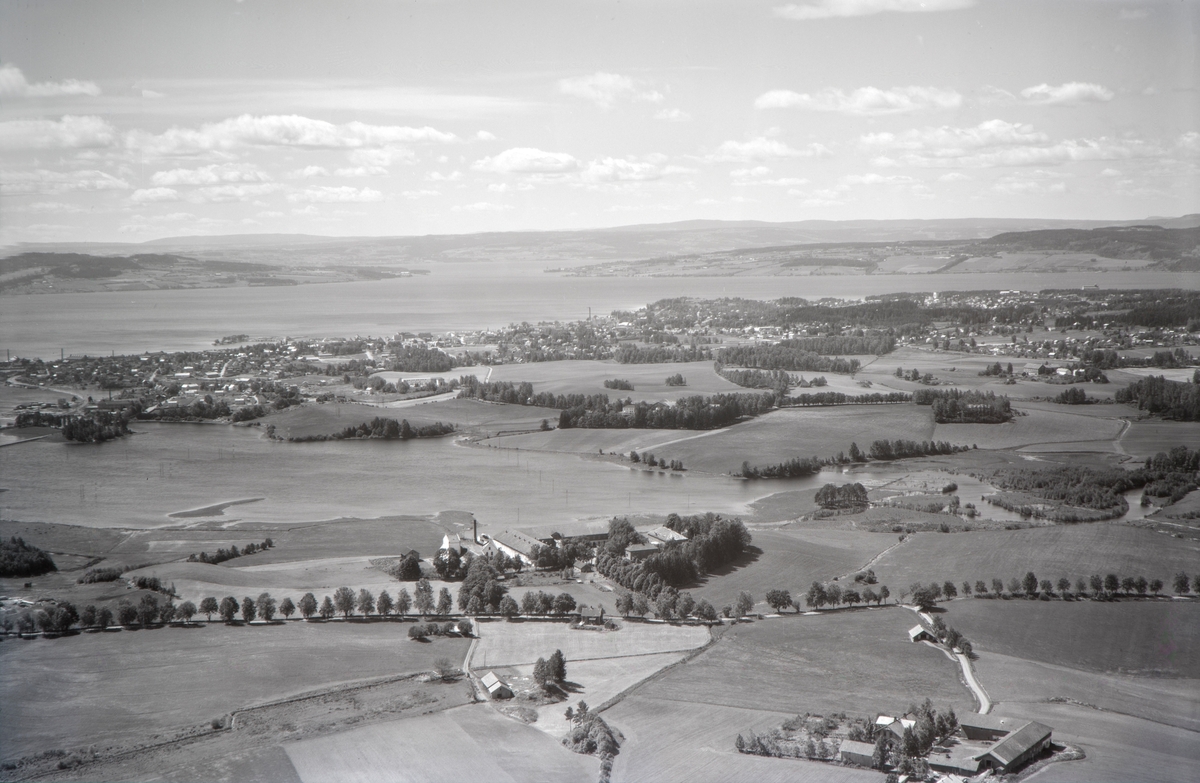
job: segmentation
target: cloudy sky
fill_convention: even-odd
[[[704,218],[769,220],[994,216],[1120,219],[1200,212],[1200,101],[1197,94],[1200,4],[1191,0],[881,0],[541,2],[270,2],[24,2],[0,1],[0,241],[143,240],[172,235],[295,232],[338,235],[387,235],[607,226]]]

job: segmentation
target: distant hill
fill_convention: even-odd
[[[1135,225],[1131,226],[1111,226],[1087,230],[1071,229],[1058,229],[1003,233],[985,240],[979,245],[998,251],[1049,251],[1093,254],[1107,258],[1120,259],[1153,260],[1163,262],[1176,262],[1193,265],[1200,260],[1200,227],[1180,228],[1165,228],[1154,225]]]

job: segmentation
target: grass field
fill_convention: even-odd
[[[1180,445],[1195,449],[1200,448],[1200,422],[1180,422],[1157,419],[1143,419],[1131,423],[1129,430],[1120,441],[1121,445],[1127,453],[1136,457],[1144,458]]]
[[[1200,679],[1200,657],[1194,653],[1200,644],[1200,604],[1192,601],[1124,601],[1116,603],[1009,600],[961,600],[946,604],[946,621],[956,627],[982,649],[1053,664],[1105,673]]]
[[[575,661],[690,650],[705,644],[709,639],[709,631],[703,627],[679,626],[618,621],[621,630],[600,632],[571,629],[566,623],[552,622],[499,622],[479,623],[477,629],[480,640],[473,654],[471,665],[474,670],[533,663],[540,657],[547,657],[559,648],[568,661]]]
[[[636,689],[631,695],[605,713],[606,719],[628,737],[614,767],[614,780],[778,781],[879,781],[879,773],[809,762],[759,758],[736,754],[733,744],[736,734],[777,728],[783,719],[805,712],[874,715],[876,711],[901,711],[929,696],[939,708],[951,704],[958,713],[971,710],[972,699],[965,687],[958,682],[958,668],[938,651],[908,642],[906,631],[916,619],[908,610],[893,608],[771,619],[731,627],[716,644],[695,658]]]
[[[787,589],[795,596],[804,592],[813,580],[825,581],[857,569],[897,541],[896,535],[841,530],[784,529],[782,530],[753,530],[753,546],[762,551],[746,563],[721,574],[707,576],[699,585],[689,588],[697,599],[705,598],[719,610],[723,605],[733,605],[742,590],[749,591],[757,602],[760,611],[767,611],[764,601],[765,592],[770,589]]]
[[[470,705],[435,714],[369,726],[283,746],[303,783],[325,783],[334,780],[344,783],[457,783],[465,779],[503,783],[544,781],[548,783],[594,783],[600,766],[596,758],[572,753],[543,731],[501,715],[489,705]]]
[[[994,530],[947,534],[935,533],[915,533],[898,547],[882,557],[873,567],[881,583],[906,586],[914,581],[951,580],[956,582],[983,580],[990,586],[991,578],[1020,578],[1030,570],[1040,578],[1056,580],[1064,575],[1072,580],[1098,573],[1161,578],[1166,584],[1180,569],[1192,573],[1200,562],[1200,546],[1195,541],[1175,539],[1149,530],[1118,524],[1092,523],[1069,526],[1040,527],[1018,530]]]
[[[172,628],[80,635],[58,639],[6,640],[0,644],[0,745],[6,758],[83,744],[141,740],[173,728],[203,724],[240,706],[313,689],[323,685],[369,677],[427,670],[439,656],[461,662],[470,641],[447,637],[423,644],[407,640],[407,624],[393,623],[315,625],[293,622],[269,627],[229,627],[219,624],[188,629]]]
[[[1060,406],[1058,411],[1016,406],[1018,410],[1028,415],[1014,417],[1012,421],[1001,424],[937,424],[934,438],[957,444],[976,445],[981,449],[1009,449],[1036,444],[1057,443],[1073,443],[1095,441],[1112,441],[1120,435],[1124,425],[1121,421],[1100,418],[1071,411],[1072,406]]]
[[[629,365],[608,361],[594,361],[586,360],[503,365],[492,367],[491,381],[528,382],[533,383],[535,392],[594,394],[607,393],[612,399],[629,397],[636,401],[674,400],[684,396],[752,391],[736,385],[717,375],[711,362],[673,363]],[[605,389],[603,381],[613,379],[627,380],[635,387],[633,391]],[[670,387],[665,384],[665,379],[678,373],[685,377],[688,385],[681,387]]]
[[[559,414],[557,410],[537,407],[495,404],[472,400],[447,399],[430,402],[420,402],[402,407],[391,407],[349,403],[306,404],[269,416],[263,422],[275,425],[277,434],[283,437],[297,437],[332,434],[378,417],[408,420],[412,426],[424,426],[438,422],[454,424],[459,430],[515,430],[536,429],[544,418],[555,424]]]

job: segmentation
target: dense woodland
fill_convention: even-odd
[[[883,393],[877,392],[854,395],[831,391],[827,392],[803,393],[784,398],[780,402],[780,407],[807,407],[830,406],[849,404],[891,404],[908,402],[912,400],[912,395],[904,392],[889,392]]]
[[[609,538],[597,551],[597,571],[623,587],[654,600],[663,592],[685,584],[740,557],[751,543],[751,536],[741,521],[708,514],[683,517],[673,514],[668,517],[667,526],[690,537],[687,541],[668,544],[656,554],[637,562],[625,559],[623,553],[628,545],[643,540],[626,519],[615,519],[610,522]]]
[[[1179,382],[1166,380],[1163,376],[1151,376],[1132,383],[1126,389],[1116,391],[1116,402],[1130,404],[1166,419],[1182,421],[1200,421],[1200,384]]]
[[[31,577],[58,570],[49,554],[41,549],[26,543],[22,538],[13,536],[8,541],[0,540],[0,577]]]
[[[712,350],[701,345],[682,346],[678,345],[665,345],[637,346],[630,343],[622,343],[616,350],[613,357],[620,364],[683,363],[708,360],[712,359]]]
[[[1009,399],[1005,396],[998,396],[993,392],[982,392],[974,390],[946,389],[918,389],[913,394],[913,402],[919,405],[931,405],[936,423],[1001,423],[1011,420],[1013,415]]]
[[[440,350],[420,345],[411,345],[393,346],[394,358],[388,364],[390,370],[402,372],[444,372],[453,369],[456,365],[454,358]]]

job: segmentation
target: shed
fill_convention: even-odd
[[[918,625],[908,630],[908,634],[910,638],[910,641],[915,643],[924,640],[934,642],[936,643],[936,638],[927,630],[922,625]]]
[[[496,699],[503,699],[510,698],[514,695],[510,687],[495,674],[494,671],[490,671],[481,678],[481,682],[487,690],[491,698]]]
[[[869,768],[874,768],[874,758],[875,744],[850,740],[843,740],[840,746],[840,757],[842,761]]]

